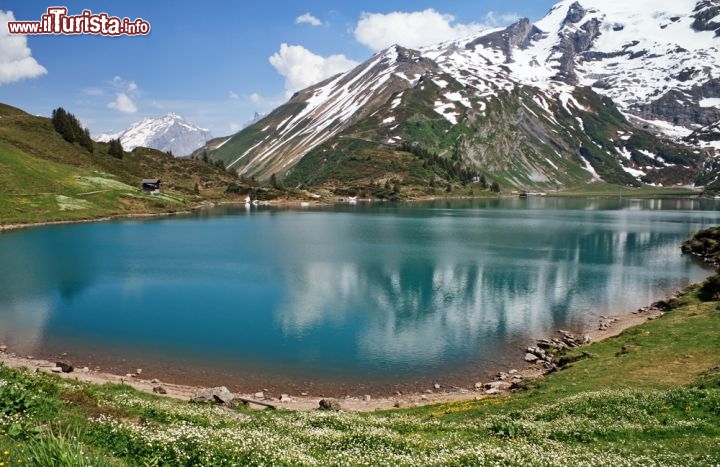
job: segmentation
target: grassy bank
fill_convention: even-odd
[[[657,187],[646,185],[637,188],[614,185],[601,182],[597,182],[580,187],[560,190],[557,194],[560,196],[572,196],[589,197],[593,196],[608,197],[615,197],[619,196],[637,198],[651,198],[678,197],[699,196],[700,192],[691,188],[683,187]],[[553,195],[556,193],[551,191],[547,195]]]
[[[569,368],[528,384],[527,390],[508,396],[376,413],[294,412],[290,411],[262,412],[206,406],[165,399],[141,393],[121,385],[98,386],[0,367],[0,461],[8,465],[49,465],[47,459],[65,455],[67,465],[317,465],[399,464],[404,465],[640,465],[710,465],[720,461],[720,301],[701,301],[701,286],[695,286],[672,304],[676,308],[656,320],[624,332],[619,337],[581,349],[592,356],[572,364]]]

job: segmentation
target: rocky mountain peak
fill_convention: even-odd
[[[559,43],[555,46],[555,50],[560,54],[558,75],[556,75],[556,79],[573,85],[578,84],[578,78],[575,70],[578,56],[583,53],[589,51],[592,47],[596,38],[600,35],[600,30],[601,22],[596,18],[591,18],[578,28],[566,28],[561,32]],[[571,7],[566,18],[566,22],[570,18],[570,23],[578,23],[585,15],[585,10],[576,2]],[[573,10],[574,6],[581,10]]]
[[[715,36],[720,36],[720,0],[703,0],[698,2],[694,11],[692,28],[698,31],[715,31]]]
[[[505,29],[484,35],[465,45],[466,49],[473,49],[479,45],[488,48],[495,48],[501,50],[505,56],[508,63],[512,62],[512,57],[515,49],[525,49],[535,40],[542,36],[543,32],[539,29],[526,18],[523,18]]]
[[[585,15],[586,11],[578,1],[575,1],[569,8],[567,14],[563,22],[563,26],[570,24],[574,24],[579,22]]]

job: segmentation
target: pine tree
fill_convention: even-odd
[[[87,128],[82,131],[79,141],[78,141],[81,146],[88,150],[91,154],[94,153],[94,143]]]
[[[123,158],[124,150],[121,143],[119,139],[113,139],[109,141],[108,154],[119,159]]]
[[[91,153],[94,153],[94,143],[87,128],[83,128],[79,120],[72,114],[60,107],[52,111],[52,124],[56,131],[67,141],[71,143],[77,143]]]

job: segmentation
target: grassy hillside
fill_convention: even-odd
[[[239,182],[235,177],[216,167],[198,160],[177,159],[159,151],[139,147],[120,159],[107,155],[107,144],[96,142],[93,154],[76,144],[67,143],[54,129],[49,119],[30,115],[12,107],[0,104],[0,220],[0,224],[95,218],[115,214],[178,211],[186,209],[204,199],[225,198],[228,185]],[[163,182],[163,194],[159,196],[148,196],[141,193],[140,186],[142,178],[160,178]]]
[[[573,351],[590,356],[544,378],[526,383],[526,390],[509,396],[372,413],[265,411],[221,408],[169,400],[136,392],[124,385],[98,386],[0,367],[0,454],[5,465],[50,465],[62,456],[68,465],[560,465],[713,465],[720,462],[720,304],[701,292],[717,280],[717,276],[702,286],[694,286],[669,304],[672,309],[662,317],[629,330],[612,339]]]
[[[487,179],[485,187],[471,181],[470,175],[481,175],[460,163],[456,163],[444,158],[424,156],[359,139],[345,138],[331,147],[324,144],[313,150],[300,161],[284,182],[290,186],[300,186],[321,187],[331,190],[340,195],[358,195],[363,198],[398,199],[428,196],[476,196],[491,195],[489,188],[492,179]]]

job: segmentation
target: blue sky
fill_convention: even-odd
[[[53,108],[61,106],[75,114],[95,134],[110,130],[120,130],[139,119],[175,112],[220,136],[236,132],[256,111],[266,113],[287,99],[292,92],[367,59],[377,50],[395,42],[411,47],[470,33],[484,27],[507,25],[521,16],[537,21],[553,6],[555,0],[456,0],[332,2],[327,0],[293,1],[150,1],[73,1],[47,3],[25,0],[0,0],[0,101],[35,114],[48,116]],[[114,16],[145,19],[153,28],[148,36],[109,37],[90,35],[9,36],[4,23],[9,20],[38,21],[50,6],[67,6],[69,15],[78,15],[85,9]]]

